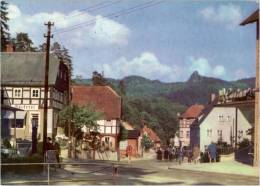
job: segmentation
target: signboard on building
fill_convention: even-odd
[[[16,104],[10,106],[23,110],[38,110],[38,108],[39,110],[38,105],[14,105]]]

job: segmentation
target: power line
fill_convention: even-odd
[[[104,16],[104,18],[110,18],[117,15],[117,14],[121,14],[125,12],[123,11],[127,11],[132,10],[138,8],[142,6],[144,6],[148,4],[152,3],[155,1],[150,1],[148,2],[139,4],[134,6],[127,9],[121,10],[117,12],[111,13]],[[74,30],[74,28],[76,28],[82,25],[83,25],[87,26],[92,24],[96,22],[97,18],[96,18],[89,20],[85,22],[77,24],[67,28],[63,29],[60,29],[56,31],[62,33],[63,31],[67,31],[68,30],[66,29],[70,29],[68,31],[72,30]]]
[[[117,18],[124,15],[127,15],[136,11],[137,11],[153,6],[163,3],[163,1],[156,2],[154,1],[151,1],[144,3],[134,6],[130,8],[126,9],[113,13],[111,13],[99,19],[106,18]],[[88,26],[94,24],[96,22],[97,18],[94,18],[94,19],[75,25],[72,26],[68,28],[56,30],[57,31],[53,34],[62,33],[68,32],[73,30],[78,29],[84,26]]]
[[[86,8],[78,10],[76,10],[80,12],[70,15],[67,15],[63,17],[65,18],[69,17],[70,18],[81,15],[86,13],[86,11],[91,12],[93,12],[97,10],[105,8],[111,6],[120,2],[122,0],[120,0],[110,3],[107,2],[103,3],[99,3],[93,6]],[[62,22],[61,19],[60,21],[56,21],[56,23]]]

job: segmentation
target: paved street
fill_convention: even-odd
[[[131,162],[131,165],[124,163],[119,166],[119,175],[113,178],[112,173],[112,167],[108,164],[104,162],[104,165],[87,165],[75,166],[67,165],[61,169],[59,169],[55,172],[52,170],[50,180],[51,178],[51,184],[67,185],[70,184],[78,185],[95,184],[100,184],[104,185],[111,184],[129,185],[156,184],[172,184],[184,184],[201,185],[205,184],[208,185],[212,184],[217,185],[258,185],[258,178],[250,176],[244,176],[228,174],[211,173],[182,170],[174,169],[168,169],[169,163],[165,162],[158,162],[155,160],[143,160],[139,161]],[[26,179],[31,181],[30,184],[44,184],[37,181],[38,180],[43,180],[47,181],[46,176],[30,176],[17,179],[16,183],[14,174],[9,180],[9,184],[14,184]],[[1,180],[5,183],[6,179]]]

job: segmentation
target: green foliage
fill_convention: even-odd
[[[10,39],[9,27],[8,23],[7,23],[9,19],[8,16],[8,3],[6,1],[2,0],[1,1],[1,7],[0,11],[1,17],[1,51],[4,51],[6,45]]]
[[[238,144],[239,148],[239,149],[243,149],[246,148],[251,145],[250,141],[247,139],[245,138]]]
[[[108,84],[106,80],[103,75],[99,73],[96,71],[95,70],[92,74],[92,84],[98,86],[104,86]]]
[[[122,141],[126,140],[128,135],[128,131],[126,130],[124,126],[120,125],[120,138],[119,136],[120,141]]]
[[[91,105],[80,107],[76,105],[66,106],[59,114],[60,118],[60,123],[59,123],[61,127],[67,127],[70,119],[73,123],[74,128],[75,126],[75,132],[77,129],[81,129],[84,125],[85,126],[91,129],[97,130],[98,125],[96,124],[97,120],[101,119],[103,115],[102,113],[95,111],[95,110],[94,106]]]
[[[151,139],[146,135],[143,135],[141,142],[142,147],[143,147],[147,150],[151,148],[152,146],[153,148],[153,143]]]
[[[124,98],[123,102],[122,115],[123,120],[127,121],[132,124],[137,128],[141,128],[145,123],[156,132],[162,140],[166,140],[165,141],[171,137],[174,137],[175,132],[178,130],[178,120],[177,113],[185,111],[185,107],[176,103],[174,103],[164,98],[154,98],[132,99]]]
[[[5,138],[3,141],[3,143],[4,147],[9,149],[12,148],[11,144],[8,138]]]
[[[36,48],[32,47],[33,43],[33,42],[29,37],[27,33],[20,32],[22,33],[17,33],[16,38],[12,40],[15,44],[17,53],[18,52],[34,51],[36,51]]]

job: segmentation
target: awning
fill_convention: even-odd
[[[14,112],[10,111],[5,111],[3,114],[3,118],[6,119],[14,119]],[[16,111],[16,119],[25,119],[26,111]]]

